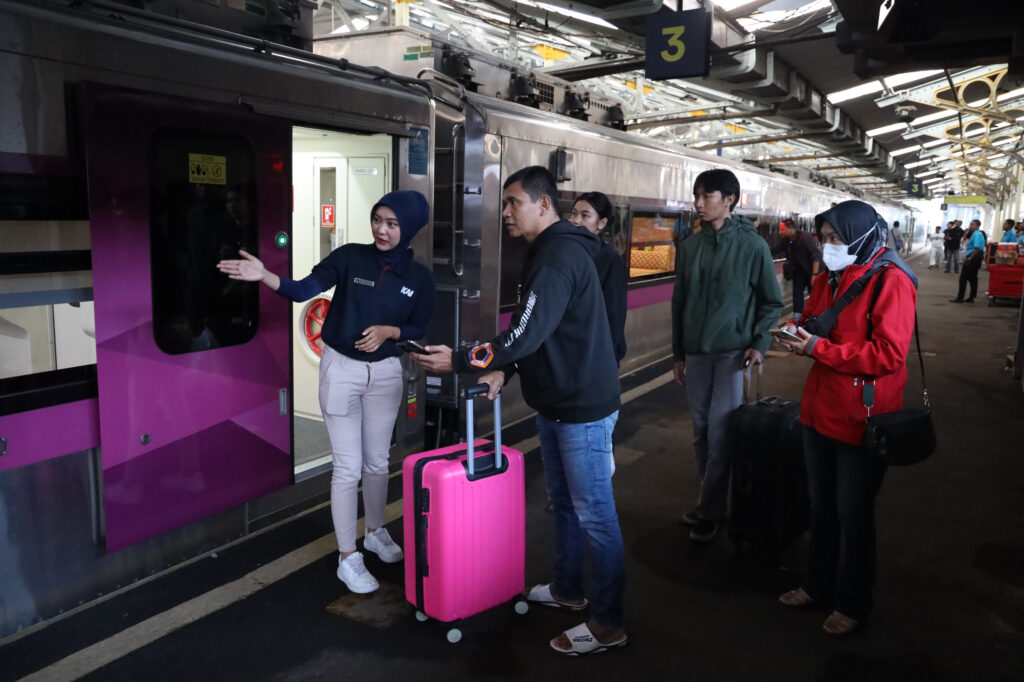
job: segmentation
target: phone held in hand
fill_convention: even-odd
[[[778,339],[798,343],[803,341],[802,337],[780,328],[775,328],[770,330],[770,334]]]
[[[432,352],[425,349],[427,348],[415,341],[409,340],[396,342],[396,346],[407,353],[429,354]]]

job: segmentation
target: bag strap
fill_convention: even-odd
[[[930,402],[925,381],[925,372],[919,336],[919,327],[917,313],[915,308],[915,319],[914,336],[922,380],[923,396],[923,401],[925,408],[930,410]],[[883,266],[878,278],[878,282],[873,292],[867,316],[868,326],[867,339],[872,341],[873,321],[873,311],[882,287],[882,281],[888,266]],[[864,376],[863,383],[864,406],[868,408],[868,413],[870,416],[870,409],[874,401],[874,390],[875,376]]]

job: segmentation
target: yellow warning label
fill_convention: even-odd
[[[226,185],[226,157],[221,156],[189,153],[189,182],[193,184],[205,184]]]

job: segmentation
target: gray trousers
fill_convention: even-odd
[[[731,413],[743,403],[743,350],[722,353],[701,355],[690,354],[686,355],[686,386],[694,432],[693,443],[701,486],[696,515],[699,519],[720,522],[726,518],[731,462],[727,446],[728,421]]]
[[[388,483],[388,458],[392,434],[402,396],[402,367],[399,358],[389,358],[376,362],[364,362],[348,358],[325,345],[320,367],[319,400],[332,447],[333,469],[331,487],[331,512],[340,552],[351,552],[356,550],[357,488],[362,478],[366,528],[377,529],[383,524]]]

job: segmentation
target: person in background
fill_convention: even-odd
[[[1001,243],[1016,243],[1018,238],[1017,230],[1015,228],[1016,224],[1013,219],[1006,219],[1003,226],[1004,234],[1001,240]]]
[[[903,251],[904,241],[903,235],[900,229],[900,225],[899,221],[893,221],[891,232],[892,240],[892,247],[897,252]]]
[[[936,226],[934,233],[928,236],[929,262],[929,269],[938,268],[943,258],[945,245],[945,238],[942,232],[941,226]]]
[[[957,296],[948,301],[955,303],[973,303],[977,294],[978,280],[978,273],[983,262],[986,242],[980,227],[980,220],[975,219],[970,222],[968,231],[965,237],[965,257],[959,280],[959,286]],[[965,300],[964,295],[968,284],[970,284],[970,297]]]
[[[783,268],[784,278],[792,281],[792,294],[794,319],[799,320],[803,311],[805,293],[810,290],[812,280],[819,270],[820,256],[817,243],[811,235],[798,229],[795,221],[791,219],[784,219],[781,224],[779,245],[772,251],[773,255],[783,255],[787,258]]]
[[[851,199],[815,217],[816,228],[823,243],[826,272],[817,276],[805,312],[804,327],[787,324],[784,329],[800,337],[800,341],[779,341],[788,351],[814,359],[802,393],[800,414],[811,504],[811,533],[807,571],[802,586],[780,595],[779,602],[792,608],[819,605],[834,609],[821,626],[826,633],[836,636],[850,634],[862,624],[872,609],[876,567],[875,501],[888,466],[867,453],[863,445],[869,400],[873,401],[871,415],[901,410],[903,389],[907,380],[906,360],[916,320],[916,277],[904,261],[886,248],[886,221],[867,203]],[[815,327],[815,316],[824,312],[858,279],[876,264],[891,262],[871,277],[863,291],[846,307],[830,330]],[[873,378],[873,399],[860,387],[868,377]]]
[[[243,260],[221,260],[216,267],[234,280],[263,282],[274,292],[299,303],[335,286],[335,291],[321,332],[324,346],[320,364],[319,401],[332,446],[331,514],[339,549],[338,578],[354,593],[371,593],[380,586],[365,565],[362,554],[356,550],[357,486],[362,478],[365,524],[364,549],[375,553],[387,564],[402,561],[403,553],[383,526],[388,482],[388,461],[392,432],[404,394],[403,370],[396,341],[423,338],[434,308],[435,286],[430,270],[414,261],[410,241],[429,219],[429,206],[425,197],[417,191],[397,191],[384,195],[371,209],[372,244],[347,244],[332,251],[303,280],[295,281],[267,271],[259,260],[242,250]]]
[[[741,405],[744,367],[761,364],[771,340],[769,330],[775,325],[784,306],[769,248],[746,217],[732,215],[740,196],[739,180],[730,170],[714,169],[702,172],[694,181],[694,206],[704,228],[681,245],[672,300],[674,379],[685,386],[693,425],[693,442],[700,482],[700,495],[696,508],[683,515],[683,522],[691,526],[690,541],[705,544],[713,540],[726,514],[731,465],[727,445],[728,416]]]
[[[950,221],[944,234],[945,239],[944,243],[946,259],[944,272],[949,273],[952,265],[954,273],[959,273],[960,267],[959,253],[961,241],[963,236],[963,231],[960,225],[960,221]]]
[[[627,277],[625,263],[620,253],[603,241],[594,260],[602,290],[617,363],[621,362],[627,352],[624,330],[627,306]],[[615,217],[612,205],[607,196],[600,192],[586,192],[575,199],[571,214],[570,221],[596,235],[610,226]]]

